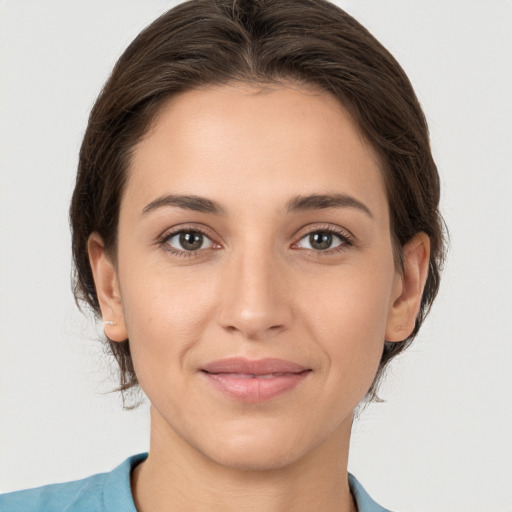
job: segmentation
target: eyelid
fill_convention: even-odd
[[[157,237],[157,244],[161,246],[165,250],[175,255],[191,257],[199,255],[210,249],[219,249],[222,245],[215,239],[219,237],[213,236],[210,230],[200,225],[192,224],[191,223],[174,226],[165,230],[162,234]],[[199,233],[207,238],[211,241],[212,246],[204,249],[199,249],[192,251],[182,250],[171,246],[166,242],[171,238],[183,232],[195,232]]]
[[[192,223],[178,225],[167,229],[157,238],[158,245],[163,246],[164,250],[179,256],[189,256],[191,257],[200,255],[211,249],[217,250],[223,247],[223,244],[217,241],[219,237],[212,234],[210,229],[203,226]],[[303,251],[307,251],[319,255],[327,255],[342,251],[356,244],[355,236],[347,229],[342,227],[330,224],[311,224],[300,229],[291,247]],[[213,247],[191,251],[177,249],[166,243],[168,239],[184,231],[188,231],[197,232],[208,238],[212,242]],[[331,233],[337,236],[344,242],[333,248],[323,250],[319,250],[304,248],[298,248],[297,245],[301,240],[316,232],[326,232]]]
[[[162,231],[161,234],[157,236],[157,241],[163,241],[171,236],[184,231],[191,231],[198,232],[206,236],[216,243],[220,243],[215,241],[218,237],[213,231],[205,226],[199,224],[193,223],[186,223],[175,225]]]
[[[309,224],[300,229],[297,234],[296,237],[297,240],[305,236],[318,231],[325,231],[334,233],[344,237],[351,240],[351,241],[355,241],[355,236],[346,228],[336,225],[328,223],[315,223],[313,224]]]
[[[328,224],[317,225],[310,225],[300,230],[295,242],[293,242],[292,247],[296,246],[301,240],[310,235],[317,232],[327,232],[337,236],[345,242],[336,247],[324,250],[318,250],[303,248],[298,248],[298,250],[310,251],[319,254],[327,254],[342,250],[355,244],[355,238],[351,232],[345,228]]]
[[[215,243],[211,238],[204,234],[194,230],[181,230],[175,233],[172,233],[165,239],[165,243],[174,249],[178,251],[189,252],[198,252],[202,250],[212,248]],[[180,238],[183,233],[192,233],[195,235],[200,235],[202,243],[206,242],[207,247],[202,247],[198,249],[191,250],[181,249],[172,245],[171,242],[173,239]]]

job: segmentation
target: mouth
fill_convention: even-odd
[[[297,386],[310,374],[312,370],[296,363],[279,359],[271,359],[249,360],[242,358],[231,358],[215,361],[204,366],[200,369],[210,384],[217,390],[232,399],[243,402],[253,403],[270,400],[292,390]]]

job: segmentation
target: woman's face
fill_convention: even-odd
[[[153,428],[163,438],[174,440],[215,462],[232,467],[261,469],[286,465],[313,453],[330,442],[347,442],[354,408],[366,393],[375,376],[386,336],[397,326],[396,309],[404,282],[394,263],[389,225],[389,215],[382,174],[375,154],[361,136],[351,118],[332,95],[317,90],[284,86],[264,91],[241,85],[211,87],[180,94],[165,105],[148,134],[135,148],[120,212],[117,262],[105,318],[113,316],[119,325],[106,328],[112,339],[129,338],[136,374],[152,405]]]

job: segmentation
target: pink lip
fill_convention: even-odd
[[[271,399],[296,387],[309,374],[311,370],[299,364],[279,359],[271,359],[249,360],[242,358],[228,358],[209,363],[201,368],[208,381],[217,389],[235,400],[254,403]]]

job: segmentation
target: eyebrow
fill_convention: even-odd
[[[374,217],[370,209],[365,204],[351,196],[345,194],[331,193],[326,194],[315,194],[302,196],[300,195],[294,197],[287,202],[286,209],[288,213],[300,211],[317,210],[333,208],[355,208],[363,212],[371,218],[373,219]]]
[[[360,210],[373,219],[373,215],[371,211],[365,204],[351,196],[344,194],[333,193],[323,194],[298,195],[290,199],[287,203],[285,209],[288,213],[292,213],[302,211],[327,209],[332,208],[355,208]],[[144,216],[157,209],[165,207],[177,207],[189,210],[217,215],[225,215],[226,211],[219,203],[203,197],[192,195],[175,195],[171,194],[157,198],[144,207],[141,216]]]
[[[205,213],[220,215],[225,214],[225,210],[217,203],[211,200],[199,196],[191,195],[172,195],[172,194],[157,198],[144,207],[141,216],[144,216],[157,209],[164,207],[178,207],[184,209]]]

